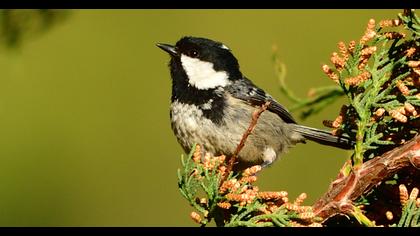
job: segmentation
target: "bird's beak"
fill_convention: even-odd
[[[168,53],[172,56],[177,57],[178,55],[178,54],[174,46],[168,44],[158,43],[155,45]]]

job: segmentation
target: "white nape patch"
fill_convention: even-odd
[[[226,86],[231,82],[228,80],[229,76],[226,71],[215,71],[213,67],[213,63],[202,61],[196,58],[192,58],[182,54],[181,57],[181,63],[189,78],[189,83],[199,89],[209,89],[214,88],[220,86]]]
[[[225,45],[223,43],[220,47],[223,49],[230,50],[230,48],[229,48]]]
[[[267,166],[271,164],[276,160],[277,156],[277,155],[273,148],[269,147],[268,147],[264,150],[263,154],[263,158],[264,166]]]
[[[213,107],[212,106],[213,99],[209,99],[206,103],[200,105],[201,109],[205,110],[209,110]]]

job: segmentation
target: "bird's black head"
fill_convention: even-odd
[[[166,44],[157,44],[158,47],[170,54],[171,58],[169,65],[172,79],[172,95],[171,100],[173,104],[187,104],[202,111],[203,116],[211,120],[215,123],[222,122],[226,102],[224,94],[225,88],[230,85],[236,80],[242,79],[242,75],[239,69],[238,61],[233,55],[228,47],[221,43],[209,39],[196,37],[183,37],[174,46]]]
[[[204,90],[213,89],[217,87],[223,87],[227,85],[233,80],[242,78],[238,62],[227,46],[219,42],[204,38],[194,37],[183,37],[173,46],[166,44],[157,44],[157,46],[170,54],[171,58],[170,66],[172,78],[175,80],[184,80],[182,81],[174,81],[175,83],[180,82],[186,82],[190,85],[200,90]]]

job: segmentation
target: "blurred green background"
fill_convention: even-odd
[[[395,18],[399,10],[72,10],[55,13],[62,15],[56,23],[38,32],[31,29],[43,27],[30,18],[24,25],[26,34],[8,38],[8,32],[21,21],[5,21],[5,11],[1,14],[0,84],[0,226],[196,226],[189,218],[190,207],[178,192],[176,173],[182,151],[170,129],[169,110],[171,83],[167,66],[169,56],[156,47],[155,42],[174,43],[182,36],[189,35],[206,37],[220,41],[229,46],[240,62],[243,73],[285,105],[292,105],[280,93],[273,68],[271,48],[274,42],[278,45],[280,57],[287,67],[287,82],[297,95],[304,96],[311,87],[332,84],[321,70],[321,65],[328,62],[339,41],[358,40],[364,32],[368,19],[373,18],[377,20]],[[262,190],[287,190],[292,198],[305,191],[308,195],[307,205],[313,203],[326,189],[350,153],[309,143],[299,145],[284,156],[271,167],[262,172],[257,183]],[[337,101],[332,107],[300,123],[321,128],[323,119],[335,119],[341,103]]]

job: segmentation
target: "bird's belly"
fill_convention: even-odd
[[[249,126],[251,121],[252,113],[256,108],[249,106],[240,105],[233,106],[229,109],[224,109],[224,116],[220,125],[214,124],[211,120],[204,117],[202,111],[193,105],[174,102],[171,106],[171,122],[172,128],[179,142],[186,152],[189,152],[193,144],[199,144],[203,146],[205,151],[215,155],[224,154],[228,156],[233,154]],[[275,161],[278,155],[289,147],[297,142],[289,138],[292,133],[278,116],[273,113],[267,111],[261,115],[256,127],[248,138],[243,148],[239,154],[239,161],[256,164],[266,163],[270,164]]]

